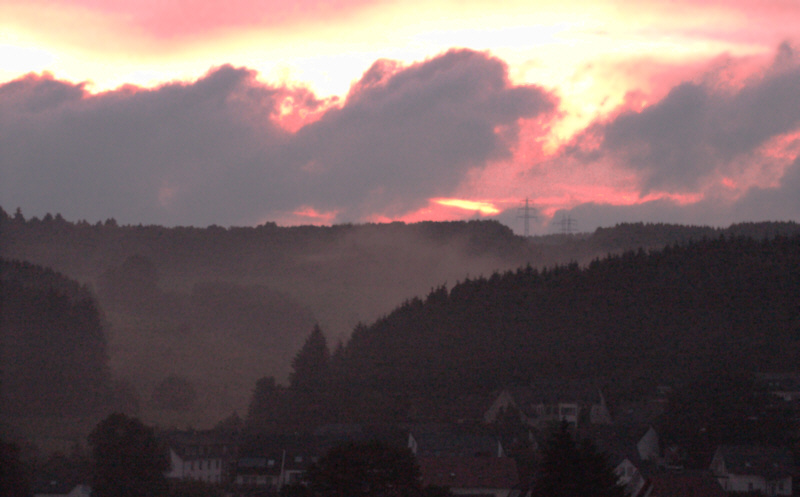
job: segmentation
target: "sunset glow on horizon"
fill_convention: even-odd
[[[527,197],[537,214],[533,232],[547,233],[557,213],[572,213],[583,230],[630,220],[718,225],[747,220],[800,219],[795,192],[800,186],[800,57],[797,53],[800,6],[788,1],[605,1],[413,2],[355,0],[279,2],[256,0],[150,2],[143,0],[8,0],[0,9],[0,206],[34,216],[60,212],[65,218],[176,225],[326,224],[348,222],[497,219],[520,232],[519,209]]]

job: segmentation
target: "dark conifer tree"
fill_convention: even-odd
[[[277,384],[274,377],[265,377],[258,380],[250,402],[245,424],[247,430],[252,433],[270,433],[278,430],[282,420],[282,408],[286,400],[286,395],[285,388]]]
[[[0,495],[7,497],[28,497],[31,495],[29,473],[27,469],[20,459],[20,449],[16,444],[10,443],[0,439]]]
[[[380,442],[368,442],[366,443],[354,443],[333,448],[316,464],[310,468],[308,474],[310,495],[316,497],[357,497],[361,496],[390,497],[415,497],[422,494],[419,468],[413,455],[410,450],[396,448]]]
[[[547,442],[543,451],[540,472],[535,481],[533,496],[538,497],[624,497],[624,488],[616,484],[617,478],[603,454],[597,451],[596,447],[587,439],[577,444],[567,423],[563,422],[558,429]]]
[[[335,410],[330,408],[332,397],[330,393],[330,353],[325,336],[318,325],[315,325],[303,346],[292,361],[292,370],[289,377],[288,404],[293,414],[288,422],[293,430],[309,430],[316,426],[332,421]]]
[[[294,392],[307,393],[318,393],[324,390],[329,378],[329,369],[330,353],[325,336],[319,326],[315,325],[303,346],[292,361],[292,371],[289,378],[291,388]]]
[[[123,414],[115,413],[100,422],[91,433],[88,440],[91,447],[94,464],[94,473],[92,493],[93,497],[161,497],[167,494],[168,486],[164,473],[169,467],[166,450],[158,444],[153,429],[144,425],[136,418],[129,417]]]

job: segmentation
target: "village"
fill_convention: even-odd
[[[171,481],[201,481],[223,488],[226,495],[241,497],[281,495],[284,488],[304,482],[307,469],[333,447],[348,443],[375,440],[410,450],[418,463],[423,486],[445,487],[454,495],[505,497],[529,497],[537,469],[536,454],[544,442],[544,436],[564,422],[575,436],[590,439],[606,457],[627,497],[674,497],[742,495],[793,495],[796,468],[790,446],[726,445],[716,446],[709,465],[703,469],[686,468],[681,461],[681,447],[666,445],[659,432],[659,417],[664,411],[670,388],[662,387],[649,399],[609,407],[602,391],[592,381],[552,381],[530,386],[503,389],[472,419],[460,419],[452,423],[410,423],[393,426],[367,426],[356,424],[322,425],[307,433],[247,434],[242,420],[230,420],[211,430],[168,430],[157,433],[169,451],[170,468],[166,475]],[[800,374],[763,374],[757,380],[772,393],[775,404],[764,408],[787,408],[793,411],[795,422],[800,414]],[[524,430],[513,433],[497,429],[511,415]],[[39,493],[39,497],[58,495]],[[71,497],[81,494],[65,493]]]

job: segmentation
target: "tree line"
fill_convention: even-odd
[[[539,378],[601,378],[613,399],[639,399],[659,385],[684,386],[703,378],[745,371],[794,371],[800,347],[800,236],[784,236],[761,239],[722,236],[651,251],[636,250],[595,260],[583,267],[573,263],[540,270],[529,266],[484,278],[466,279],[449,288],[436,287],[424,298],[412,298],[373,323],[356,326],[348,342],[330,350],[320,329],[315,329],[295,358],[292,380],[287,388],[267,378],[257,385],[250,411],[271,410],[271,415],[253,414],[252,419],[282,419],[281,406],[316,406],[315,420],[324,422],[385,420],[406,421],[413,411],[420,420],[453,415],[439,406],[457,405],[459,400],[514,384],[527,384]],[[420,412],[421,406],[434,406],[427,412]]]

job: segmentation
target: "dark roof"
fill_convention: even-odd
[[[285,450],[289,452],[322,455],[334,447],[354,443],[374,441],[380,441],[392,446],[407,447],[407,434],[401,430],[378,429],[369,429],[365,428],[360,430],[342,429],[324,430],[318,434],[282,434],[253,436],[242,442],[240,450],[240,456],[260,456],[266,454],[281,453]]]
[[[418,459],[423,485],[433,485],[450,488],[495,489],[509,489],[518,484],[519,478],[516,462],[511,458],[499,457],[423,457]]]
[[[648,478],[649,497],[727,497],[726,493],[715,479],[710,474],[690,474],[668,473],[662,473],[657,475],[653,475]]]
[[[314,451],[310,452],[292,451],[288,450],[262,454],[258,456],[254,456],[240,457],[236,462],[234,470],[235,474],[262,475],[271,475],[276,476],[280,474],[282,468],[287,471],[306,471],[311,465],[319,460],[319,454]]]
[[[665,413],[665,403],[657,400],[648,400],[646,401],[626,402],[622,403],[615,409],[613,413],[615,424],[634,425],[656,425]]]
[[[478,456],[491,457],[496,457],[498,453],[499,442],[496,438],[486,435],[460,434],[452,433],[412,432],[411,435],[417,443],[417,449],[416,456],[421,457],[436,457],[449,456],[472,457]]]
[[[349,437],[359,439],[364,436],[365,430],[361,424],[351,423],[350,424],[344,423],[333,423],[320,426],[315,429],[313,435],[322,437],[326,436]]]
[[[226,458],[234,456],[240,440],[239,434],[214,430],[197,431],[193,430],[184,431],[174,430],[159,434],[160,438],[183,459],[216,458]]]
[[[601,391],[599,383],[593,380],[538,380],[526,387],[511,387],[509,391],[517,405],[522,409],[541,404],[550,405],[561,403],[577,403],[584,406],[597,404],[601,403]]]
[[[238,475],[266,475],[277,476],[280,474],[281,462],[281,458],[277,457],[244,457],[237,460],[234,473]]]
[[[792,475],[794,470],[792,453],[786,448],[776,447],[741,445],[732,446],[725,445],[719,447],[715,455],[723,458],[727,472],[736,475],[755,475],[763,477],[769,480],[781,479]]]

